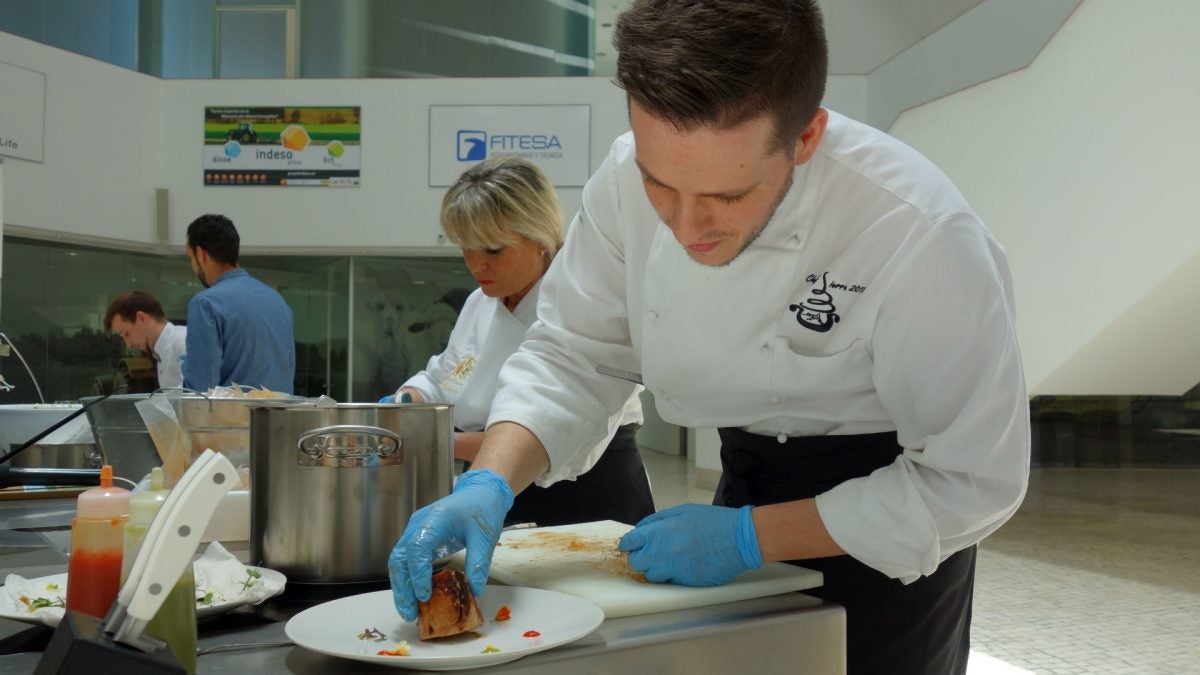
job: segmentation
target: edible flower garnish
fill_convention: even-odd
[[[60,588],[59,584],[55,583],[47,583],[46,585],[46,589],[49,590],[59,590]]]
[[[523,637],[528,638],[533,638],[540,637],[541,633],[535,630],[530,630],[523,633]]]
[[[494,619],[496,621],[508,621],[511,617],[511,613],[510,608],[506,605],[502,605],[499,609]]]
[[[492,653],[497,653],[502,651],[493,645],[489,644],[483,649],[481,653],[485,654]]]
[[[367,628],[356,636],[358,640],[365,640],[384,641],[388,637],[376,628],[372,627],[371,628]]]
[[[381,650],[377,652],[377,655],[384,656],[409,656],[410,652],[407,641],[401,640],[397,644],[395,648],[391,650]]]

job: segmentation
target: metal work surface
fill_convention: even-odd
[[[799,593],[786,594],[694,608],[606,620],[596,631],[576,642],[487,669],[491,672],[534,674],[625,672],[688,673],[724,671],[765,673],[772,672],[835,674],[845,672],[845,610]],[[258,607],[244,607],[200,624],[198,673],[253,672],[259,675],[278,673],[355,673],[412,672],[326,656],[297,646],[262,646],[285,641],[284,622],[305,605],[290,592],[291,600],[273,599]],[[46,544],[36,548],[28,530],[20,533],[4,531],[0,535],[18,535],[7,543],[0,539],[0,576],[15,573],[31,577],[63,572],[66,566],[62,554]],[[0,675],[32,672],[52,629],[0,620]],[[9,515],[30,516],[30,505],[0,510],[0,523]],[[248,649],[205,651],[223,645],[260,644]],[[62,510],[61,502],[42,506],[47,511]]]

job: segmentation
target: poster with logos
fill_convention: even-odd
[[[360,127],[361,108],[356,106],[294,107],[226,107],[205,107],[204,140],[204,182],[205,186],[296,187],[312,186],[333,187],[359,187],[361,158]]]
[[[500,156],[522,157],[534,163],[545,172],[554,185],[560,187],[583,186],[590,174],[590,105],[431,105],[429,109],[430,147],[429,186],[451,186],[465,169],[485,159]]]

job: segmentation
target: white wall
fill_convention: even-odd
[[[1120,0],[1085,0],[1029,68],[913,109],[900,117],[891,132],[925,153],[953,178],[1008,251],[1015,283],[1019,331],[1027,378],[1033,393],[1073,393],[1087,388],[1059,378],[1052,392],[1039,387],[1046,376],[1077,354],[1086,343],[1137,304],[1156,286],[1200,249],[1200,193],[1197,188],[1200,139],[1194,120],[1200,107],[1200,41],[1200,4],[1190,0],[1158,0],[1152,3],[1131,3]],[[1136,337],[1158,329],[1147,324],[1124,345],[1123,358],[1156,360],[1160,366],[1181,360],[1170,350],[1146,350]],[[1174,350],[1193,349],[1198,336],[1178,335]],[[1095,361],[1082,371],[1107,368],[1105,361]],[[1174,288],[1174,293],[1195,294],[1196,288]]]
[[[623,93],[606,78],[525,78],[513,79],[240,80],[164,81],[165,101],[162,114],[169,122],[164,151],[172,158],[162,179],[171,189],[171,242],[181,245],[187,224],[202,212],[224,212],[238,225],[244,246],[261,253],[314,248],[371,254],[392,253],[419,247],[437,247],[448,255],[458,255],[455,246],[438,244],[438,211],[445,187],[428,187],[429,106],[433,104],[588,104],[592,106],[591,168],[602,162],[613,139],[628,129]],[[204,106],[314,105],[357,105],[362,107],[362,186],[357,188],[216,187],[203,185],[201,161]],[[566,220],[578,210],[582,188],[558,188]]]
[[[1080,0],[985,0],[927,37],[876,68],[868,76],[868,116],[863,120],[880,129],[888,129],[902,111],[987,80],[1018,70],[1031,62],[1078,4]],[[894,3],[898,10],[904,3]]]
[[[238,224],[246,252],[315,251],[390,254],[428,247],[423,253],[458,254],[452,246],[438,245],[437,211],[444,188],[428,188],[428,106],[434,104],[545,104],[582,103],[592,105],[591,167],[603,160],[613,139],[628,129],[624,95],[606,78],[249,80],[160,80],[0,32],[0,61],[36,69],[47,74],[45,162],[12,161],[8,173],[10,199],[5,219],[19,233],[105,243],[124,242],[143,249],[157,246],[154,188],[169,188],[170,244],[182,247],[186,225],[202,212],[224,212]],[[356,188],[319,188],[215,187],[202,184],[203,107],[215,105],[358,105],[363,107],[362,187]],[[560,188],[564,217],[569,220],[578,208],[581,188]]]
[[[138,242],[152,242],[155,189],[167,160],[163,146],[162,81],[145,75],[0,32],[0,61],[46,73],[44,150],[42,163],[11,159],[6,172],[8,200],[4,216],[6,224],[91,237]]]

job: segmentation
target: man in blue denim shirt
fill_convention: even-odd
[[[192,298],[188,305],[186,355],[183,365],[183,386],[203,393],[214,386],[247,385],[290,394],[293,390],[295,355],[292,312],[278,292],[251,276],[238,266],[240,238],[233,223],[223,215],[207,214],[192,222],[187,228],[187,254],[193,270],[206,289]]]

